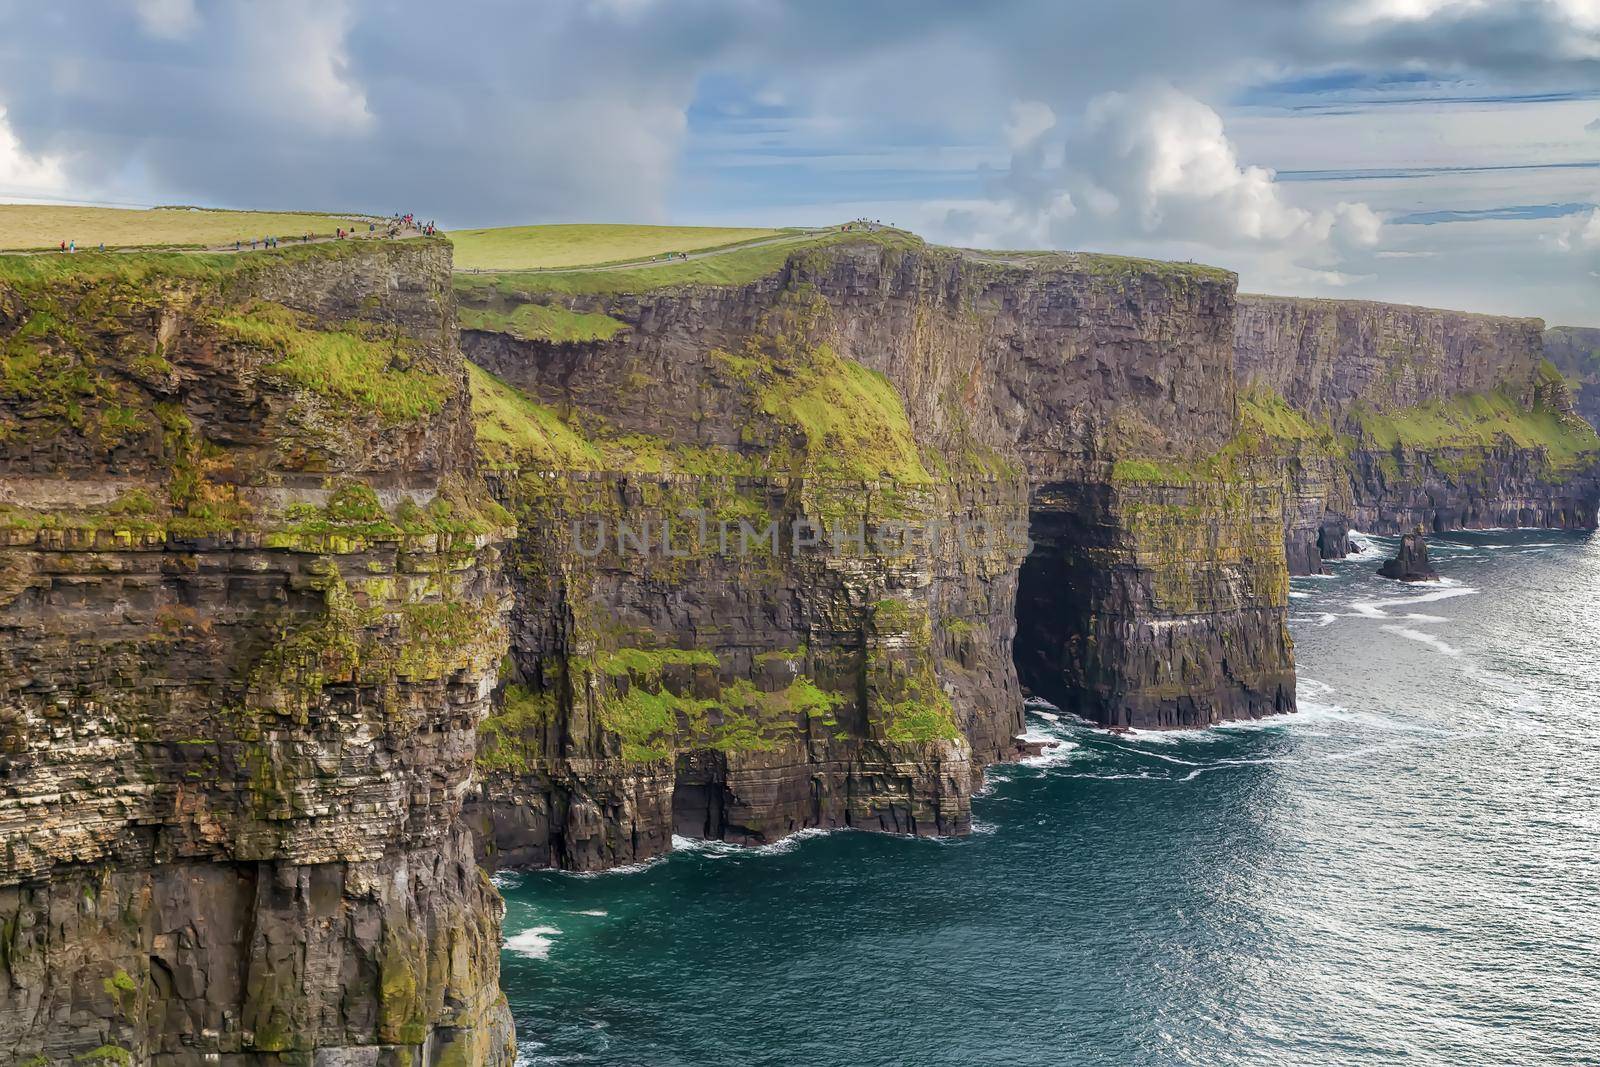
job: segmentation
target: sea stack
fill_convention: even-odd
[[[1439,576],[1429,562],[1423,528],[1419,523],[1414,532],[1403,535],[1397,556],[1385,562],[1378,570],[1379,576],[1407,582],[1438,580]]]

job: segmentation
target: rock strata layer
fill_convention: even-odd
[[[506,591],[497,548],[506,519],[476,487],[469,406],[449,297],[449,247],[440,241],[330,246],[255,256],[127,255],[0,259],[0,932],[0,1057],[21,1064],[510,1064],[512,1022],[497,983],[501,900],[478,866],[460,813],[505,641]]]
[[[1241,393],[1249,400],[1282,405],[1280,428],[1294,442],[1286,476],[1292,505],[1285,514],[1286,554],[1295,573],[1310,573],[1348,551],[1348,529],[1396,535],[1420,526],[1428,532],[1507,527],[1594,529],[1600,489],[1600,440],[1577,413],[1568,384],[1545,353],[1549,338],[1539,321],[1358,301],[1335,301],[1247,295],[1240,298],[1235,351]]]
[[[590,869],[649,858],[668,848],[673,833],[758,844],[812,826],[963,834],[982,767],[1021,752],[1023,686],[1102,724],[1181,728],[1293,709],[1282,536],[1283,476],[1252,414],[1236,410],[1232,366],[1234,277],[1205,268],[1092,256],[991,257],[940,250],[885,235],[815,249],[746,284],[626,290],[609,277],[533,276],[459,279],[467,356],[480,367],[481,437],[496,466],[496,495],[521,522],[512,558],[514,684],[486,733],[473,818],[497,861]],[[754,551],[698,538],[680,559],[617,544],[618,522],[655,530],[684,513],[709,519],[711,529],[778,529]],[[598,537],[602,519],[613,524],[591,554],[574,541],[573,524]],[[531,417],[545,429],[532,436],[509,431]]]

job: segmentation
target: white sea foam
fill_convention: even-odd
[[[976,836],[985,836],[994,834],[998,828],[997,824],[993,823],[974,817],[971,824],[971,833]]]
[[[1300,591],[1292,590],[1287,595],[1292,599],[1309,599],[1312,597],[1312,593]]]
[[[503,945],[506,949],[532,959],[547,959],[555,937],[560,935],[560,929],[552,926],[535,926],[508,937]]]
[[[1385,558],[1387,550],[1368,535],[1352,531],[1349,536],[1352,545],[1356,550],[1344,558],[1342,562],[1353,562],[1365,560]]]
[[[1297,696],[1306,697],[1313,697],[1330,693],[1334,691],[1332,686],[1317,679],[1302,676],[1297,679]]]
[[[1112,735],[1114,740],[1131,743],[1131,750],[1165,759],[1156,752],[1147,752],[1140,746],[1149,745],[1163,746],[1210,742],[1217,738],[1208,728],[1151,730],[1134,728]]]
[[[602,878],[620,875],[628,875],[640,873],[666,862],[666,856],[657,856],[648,860],[636,863],[620,865],[614,867],[592,871],[564,871],[557,872],[564,876],[579,879],[589,879]]]
[[[842,827],[837,829],[805,828],[769,844],[753,846],[741,845],[724,841],[693,838],[677,835],[672,836],[673,851],[699,854],[711,859],[720,859],[734,857],[779,855],[794,851],[805,841],[847,829]]]
[[[1354,601],[1349,604],[1357,616],[1378,619],[1394,619],[1387,609],[1440,601],[1477,593],[1478,589],[1463,585],[1454,579],[1441,579],[1441,588],[1413,596]]]
[[[1460,658],[1463,654],[1461,650],[1433,634],[1397,625],[1385,625],[1382,629],[1430,647],[1444,655],[1454,658]]]
[[[1024,736],[1024,740],[1035,740],[1043,743],[1045,747],[1038,755],[1025,757],[1017,761],[1021,765],[1036,768],[1057,766],[1068,762],[1072,757],[1072,753],[1080,747],[1077,743],[1063,740],[1040,736],[1030,734]]]
[[[609,913],[603,909],[588,909],[570,912],[573,914],[594,917],[606,917]]]

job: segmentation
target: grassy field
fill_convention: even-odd
[[[111,247],[217,247],[264,236],[286,237],[313,234],[332,234],[337,227],[356,225],[355,217],[327,214],[197,210],[179,208],[127,209],[44,205],[0,205],[0,250],[56,249],[63,240],[74,241],[81,252],[102,244]]]
[[[743,248],[700,259],[616,269],[600,269],[580,271],[469,274],[459,272],[459,253],[454,285],[464,300],[480,302],[497,297],[522,301],[537,293],[600,294],[637,292],[661,287],[691,284],[721,286],[745,284],[778,271],[795,254],[839,243],[868,241],[893,249],[907,250],[924,246],[919,238],[897,231],[884,230],[869,234],[858,231],[850,233],[828,232],[776,243]]]
[[[782,231],[767,229],[590,224],[515,227],[454,231],[449,234],[454,245],[456,270],[531,270],[628,262],[672,252],[701,251],[778,235]]]

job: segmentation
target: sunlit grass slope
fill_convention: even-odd
[[[457,270],[529,270],[628,262],[673,252],[695,252],[775,236],[783,231],[753,228],[651,226],[618,224],[569,224],[452,231],[449,235],[455,246],[455,265]]]
[[[128,209],[47,205],[0,204],[0,250],[55,249],[63,241],[74,241],[79,250],[93,249],[103,242],[108,248],[119,247],[202,246],[215,247],[266,236],[283,237],[332,234],[336,228],[357,225],[357,216],[321,214],[207,210],[183,208]]]

